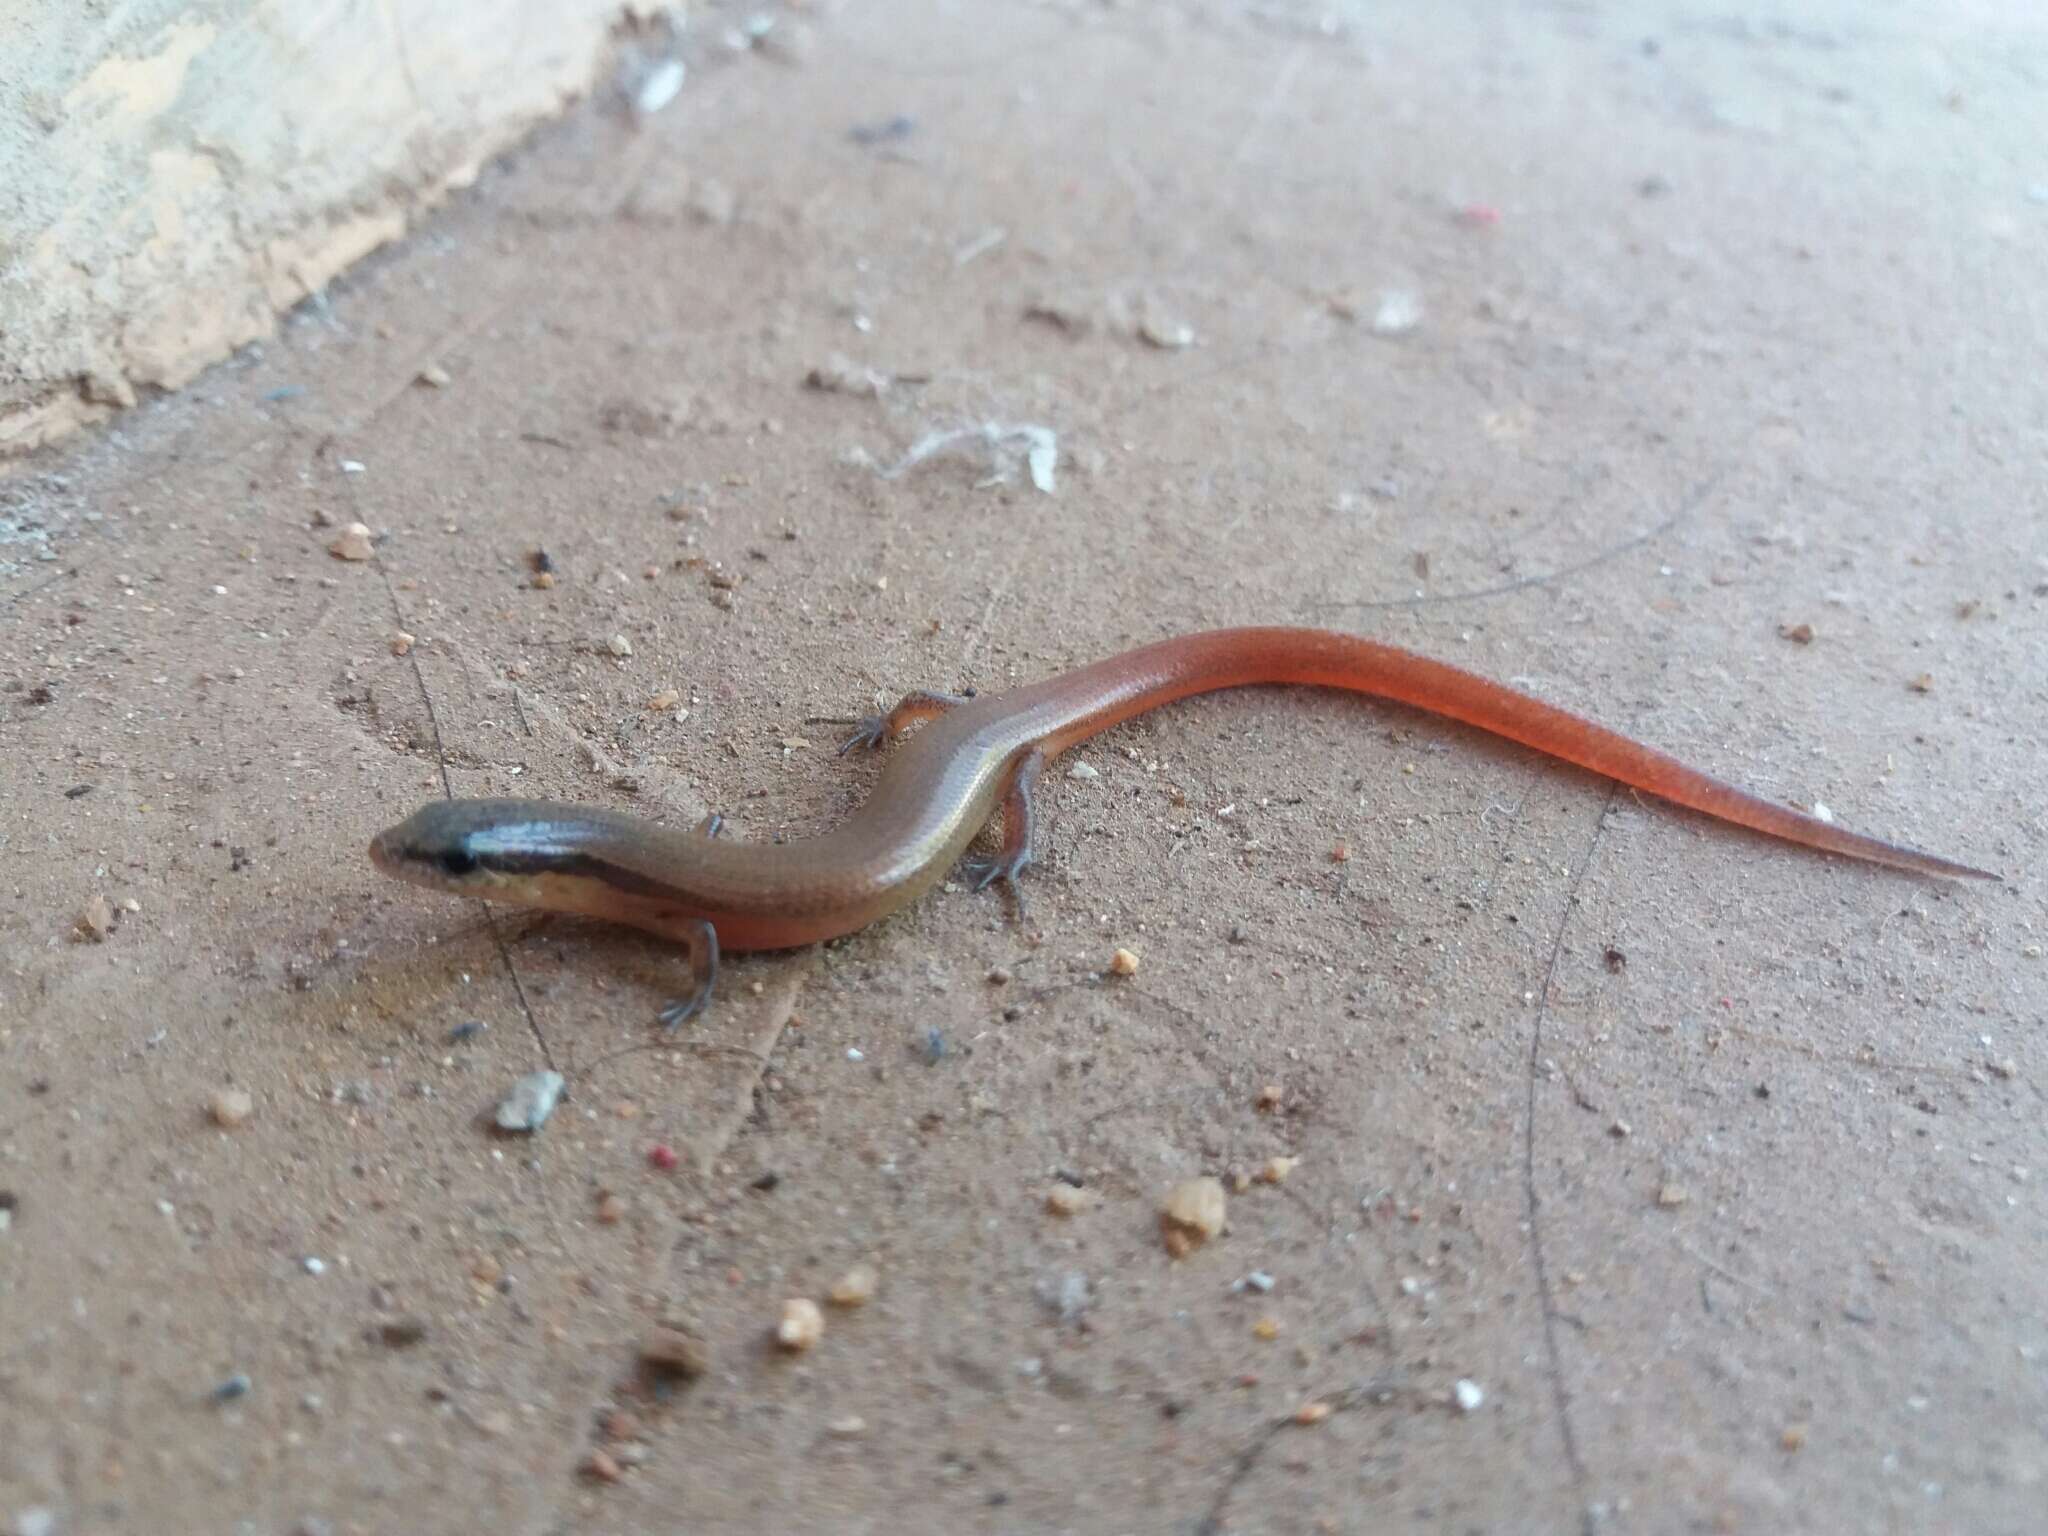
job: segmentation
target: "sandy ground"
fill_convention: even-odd
[[[2048,1495],[2048,979],[2042,759],[2048,704],[2046,43],[2027,5],[1748,7],[886,4],[812,15],[713,68],[641,128],[597,100],[247,356],[0,484],[0,1522],[24,1532],[748,1532],[1960,1531],[2035,1530]],[[1708,824],[1427,715],[1297,691],[1257,690],[1185,703],[1094,741],[1053,776],[1027,914],[957,889],[822,950],[731,961],[711,1014],[670,1040],[651,1021],[681,968],[659,945],[568,921],[535,927],[379,879],[365,841],[432,795],[526,792],[795,836],[850,812],[876,768],[831,757],[829,725],[913,687],[1000,689],[1156,636],[1259,620],[1353,628],[1511,679],[1758,790],[2001,871],[2004,885],[1948,885],[1854,867]],[[1299,1167],[1232,1196],[1226,1232],[1178,1263],[1159,1244],[1158,1204],[1180,1179],[1253,1175],[1281,1155]],[[883,478],[929,432],[991,425],[1056,433],[1056,483],[973,441]],[[795,1358],[768,1340],[785,1298],[818,1297],[861,1262],[878,1288]],[[554,1062],[570,1096],[536,1137],[495,1136],[488,1116],[512,1080]],[[637,1356],[661,1323],[689,1329],[709,1358],[694,1382],[652,1381]],[[374,531],[373,559],[329,554],[351,520]]]

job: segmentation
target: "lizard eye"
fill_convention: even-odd
[[[443,871],[452,876],[464,876],[473,872],[479,867],[479,859],[465,846],[457,845],[446,850],[439,855],[438,862]]]

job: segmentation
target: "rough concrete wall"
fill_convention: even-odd
[[[28,450],[132,401],[141,387],[175,388],[237,346],[269,333],[275,315],[405,228],[409,217],[474,176],[482,162],[591,83],[622,7],[614,0],[149,0],[107,7],[32,0],[9,7],[0,70],[0,459]]]

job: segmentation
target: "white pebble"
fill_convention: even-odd
[[[1403,290],[1392,290],[1382,294],[1372,322],[1372,329],[1377,334],[1385,336],[1405,335],[1415,330],[1422,321],[1422,307],[1420,299],[1413,293]]]
[[[511,1132],[530,1132],[538,1130],[552,1113],[565,1086],[565,1078],[555,1071],[540,1071],[519,1079],[498,1106],[495,1117],[498,1128]]]
[[[634,99],[635,110],[642,116],[652,115],[667,106],[677,97],[686,79],[686,67],[682,60],[668,59],[655,66],[641,83]]]
[[[1468,1379],[1459,1379],[1454,1386],[1454,1400],[1460,1411],[1468,1414],[1474,1412],[1483,1404],[1485,1396],[1483,1389],[1476,1383]]]

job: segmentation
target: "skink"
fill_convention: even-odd
[[[687,832],[614,811],[511,798],[434,801],[373,839],[369,852],[378,869],[419,885],[505,904],[584,915],[643,929],[688,946],[696,987],[660,1015],[672,1027],[700,1011],[711,994],[720,952],[802,946],[857,930],[912,902],[947,876],[1000,807],[1005,830],[999,851],[963,866],[976,888],[1015,879],[1030,861],[1035,786],[1045,765],[1072,746],[1140,713],[1190,695],[1254,684],[1314,685],[1378,696],[1464,722],[1712,817],[1809,847],[1924,875],[1997,879],[1989,872],[1860,834],[1741,791],[1611,730],[1459,668],[1362,638],[1310,628],[1258,627],[1214,631],[1161,641],[1004,694],[967,698],[912,692],[887,714],[868,718],[842,748],[882,746],[921,721],[925,727],[887,762],[872,797],[842,825],[815,838],[769,846],[718,840],[716,816]]]

